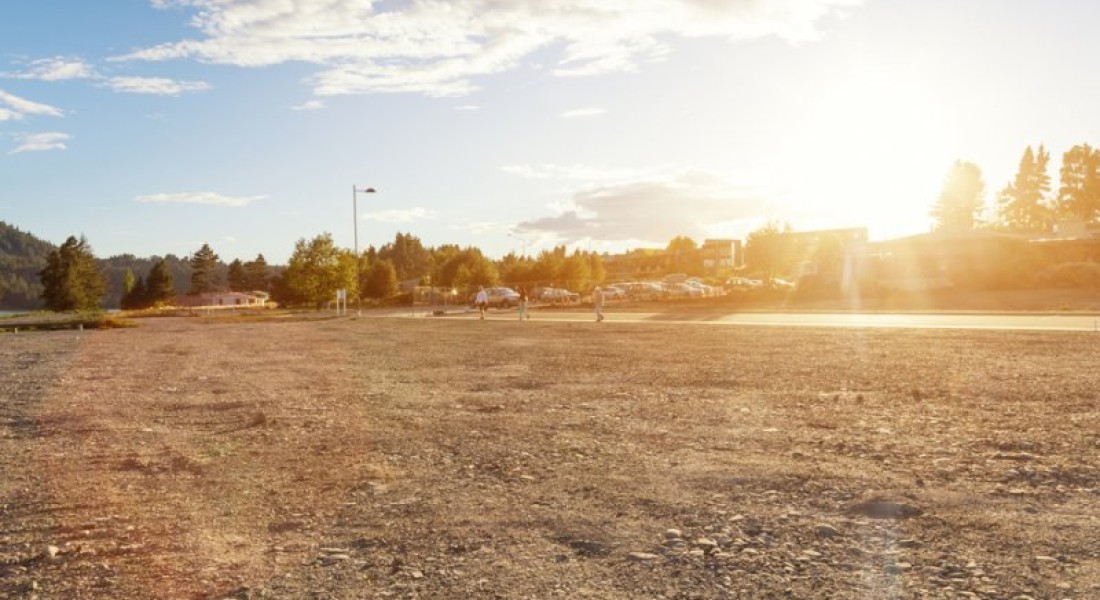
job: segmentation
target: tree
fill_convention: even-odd
[[[172,274],[166,260],[161,258],[150,270],[145,282],[145,299],[148,306],[155,306],[159,304],[168,304],[175,296],[174,283]]]
[[[202,294],[217,290],[216,273],[219,258],[206,242],[198,251],[192,255],[190,262],[191,270],[191,294]]]
[[[700,275],[703,271],[703,262],[701,250],[690,237],[684,236],[677,236],[670,241],[666,250],[672,257],[672,269],[693,275]]]
[[[235,259],[228,265],[227,282],[231,291],[242,292],[249,290],[248,281],[248,277],[243,262],[239,259]]]
[[[247,283],[246,289],[257,291],[268,291],[270,286],[269,280],[270,274],[268,265],[264,256],[261,252],[254,260],[245,263],[244,267]]]
[[[1047,228],[1051,220],[1051,211],[1046,201],[1046,196],[1050,190],[1050,179],[1046,172],[1050,154],[1040,145],[1037,154],[1028,145],[1021,160],[1014,181],[1001,191],[998,198],[998,225],[1005,229],[1023,231],[1035,231]]]
[[[78,240],[71,235],[62,246],[48,255],[46,267],[38,273],[44,289],[41,295],[48,309],[53,311],[94,310],[99,308],[99,304],[106,292],[106,278],[99,269],[90,247],[83,236]]]
[[[127,268],[124,275],[123,282],[123,297],[130,294],[135,284],[135,277],[132,268]]]
[[[364,293],[368,298],[384,299],[394,295],[397,291],[398,287],[397,272],[392,262],[386,259],[378,259],[370,267],[366,280],[366,285]]]
[[[333,298],[338,289],[347,289],[349,299],[358,295],[356,259],[353,253],[336,247],[330,233],[324,233],[311,240],[300,239],[296,244],[285,273],[287,288],[298,302],[310,303],[320,307]]]
[[[429,273],[431,261],[430,253],[418,238],[410,234],[397,233],[393,243],[384,245],[378,250],[378,258],[389,260],[396,270],[396,275],[399,280],[406,280],[421,277]]]
[[[120,305],[122,309],[131,310],[145,308],[148,306],[146,283],[143,278],[139,276],[131,286],[129,290],[125,291],[120,301]]]
[[[1060,218],[1081,220],[1087,222],[1093,222],[1100,218],[1100,149],[1093,149],[1087,144],[1074,146],[1063,155],[1063,162],[1060,172],[1060,187],[1057,200],[1057,211]]]
[[[778,273],[783,272],[789,269],[794,256],[795,249],[793,239],[788,235],[791,231],[790,224],[785,224],[781,227],[777,221],[770,221],[761,228],[750,233],[746,241],[745,254],[746,262],[751,269],[764,273],[767,278],[771,278]]]
[[[932,207],[931,216],[936,220],[935,229],[940,230],[971,230],[979,223],[980,215],[984,207],[985,186],[980,169],[975,163],[957,160],[949,170],[939,197]]]

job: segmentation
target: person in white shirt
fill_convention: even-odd
[[[602,312],[604,301],[604,294],[602,290],[598,285],[593,290],[592,295],[595,314],[596,322],[600,322],[605,319]]]
[[[483,286],[479,286],[479,290],[475,298],[475,303],[479,310],[480,315],[480,319],[484,320],[488,305],[488,295]]]

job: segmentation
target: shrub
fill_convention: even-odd
[[[1066,288],[1086,288],[1095,289],[1100,288],[1100,263],[1092,262],[1072,262],[1055,265],[1043,271],[1037,275],[1037,282],[1045,287]]]

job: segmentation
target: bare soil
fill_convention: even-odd
[[[1100,338],[1098,334],[784,329],[696,325],[403,319],[266,320],[228,317],[142,319],[137,329],[0,333],[0,598],[1100,598]]]

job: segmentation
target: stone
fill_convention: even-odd
[[[669,528],[664,533],[664,537],[667,539],[682,538],[682,534],[681,530],[673,528]]]
[[[627,555],[627,560],[634,562],[650,562],[658,560],[660,556],[656,554],[644,552],[632,552]]]
[[[851,505],[847,509],[847,513],[878,519],[905,519],[921,515],[923,511],[916,506],[903,502],[879,498],[875,498]]]
[[[815,534],[819,537],[829,539],[837,537],[841,534],[836,528],[828,524],[819,524],[814,527]]]

